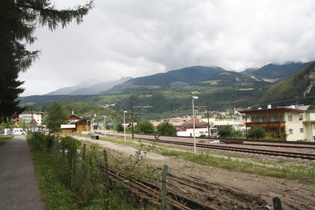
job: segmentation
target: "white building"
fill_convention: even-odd
[[[247,118],[246,125],[248,127],[261,127],[265,128],[269,136],[272,132],[273,133],[280,138],[285,134],[288,141],[306,140],[311,141],[315,141],[315,105],[294,105],[282,107],[272,108],[270,104],[267,109],[247,110],[241,111],[241,113],[245,113]]]
[[[19,121],[26,124],[30,124],[33,119],[36,120],[37,124],[37,126],[38,126],[42,125],[42,121],[44,114],[43,112],[24,112],[19,115]]]

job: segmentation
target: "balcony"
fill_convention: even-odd
[[[269,122],[246,122],[246,127],[256,127],[273,128],[284,128],[285,126],[285,121],[273,121]]]

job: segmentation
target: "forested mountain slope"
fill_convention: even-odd
[[[259,103],[264,104],[278,102],[280,102],[276,104],[280,104],[297,103],[295,102],[306,104],[315,104],[315,61],[310,63],[308,67],[303,71],[299,72],[292,76],[272,86],[264,95],[259,101]]]
[[[181,69],[169,71],[164,73],[160,73],[148,76],[141,77],[132,79],[120,85],[116,86],[110,90],[102,93],[103,94],[116,94],[136,91],[141,90],[163,88],[167,87],[167,88],[187,86],[209,77],[214,74],[225,71],[224,69],[217,67],[194,66],[192,67],[188,67]]]
[[[257,71],[252,71],[251,74],[260,78],[265,78],[269,79],[280,80],[292,75],[306,68],[312,62],[304,63],[295,63],[291,62],[293,63],[288,63],[280,65],[278,64],[269,64],[262,67],[256,70]]]

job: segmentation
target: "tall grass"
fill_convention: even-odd
[[[82,157],[83,153],[80,142],[71,137],[67,136],[59,140],[54,136],[45,135],[36,133],[35,138],[35,145],[33,136],[28,136],[28,142],[31,149],[33,159],[40,182],[40,186],[42,190],[43,196],[47,209],[134,209],[134,207],[119,197],[119,193],[114,192],[109,195],[105,195],[104,183],[104,179],[99,169],[100,164],[102,164],[102,155],[98,148],[94,145],[87,148],[85,162]]]

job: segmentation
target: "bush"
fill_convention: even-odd
[[[247,136],[248,138],[257,139],[261,139],[265,137],[266,137],[266,132],[264,128],[262,127],[255,127],[251,128],[248,132]]]
[[[228,125],[223,125],[225,126],[221,126],[218,132],[218,134],[219,136],[224,138],[231,137],[233,130],[233,128],[232,127]]]
[[[51,135],[46,135],[42,133],[36,132],[34,132],[32,137],[33,139],[33,144],[35,145],[35,149],[38,150],[44,151],[45,152],[49,152],[53,149],[54,145],[54,141],[55,137]]]
[[[155,130],[153,124],[147,120],[142,121],[138,122],[136,126],[135,127],[135,133],[140,134],[154,134]]]
[[[164,122],[160,124],[157,127],[157,133],[158,135],[171,136],[176,136],[176,132],[177,133],[176,129],[171,123],[167,122]]]

